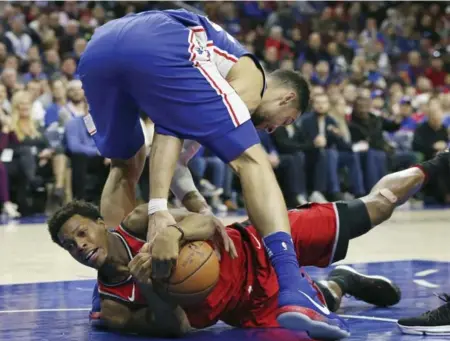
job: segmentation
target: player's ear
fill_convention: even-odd
[[[291,103],[296,99],[296,95],[294,91],[290,91],[284,95],[282,99],[281,105],[286,105]]]
[[[104,228],[105,230],[107,227],[103,219],[101,218],[97,218],[96,223],[98,225]]]

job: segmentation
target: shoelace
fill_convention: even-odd
[[[440,319],[442,307],[436,308],[438,309],[428,311],[423,314],[423,316],[425,316],[428,318],[430,318],[432,314],[433,314],[436,319]],[[438,294],[439,293],[434,293],[435,296],[446,303],[449,303],[450,301],[450,295],[444,293]]]
[[[440,294],[434,293],[435,296],[438,297],[438,298],[446,303],[449,303],[450,301],[450,295],[443,293]]]

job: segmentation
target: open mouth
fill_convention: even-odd
[[[86,262],[90,262],[91,260],[95,259],[96,253],[97,255],[98,248],[92,250],[86,255],[85,260]]]

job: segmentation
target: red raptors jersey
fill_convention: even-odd
[[[213,325],[220,320],[230,325],[238,327],[279,327],[276,318],[276,312],[278,305],[278,283],[275,271],[272,266],[266,253],[263,242],[256,230],[249,222],[227,226],[227,234],[234,242],[238,255],[238,259],[232,259],[226,251],[220,248],[220,269],[219,280],[215,287],[205,300],[194,306],[184,308],[191,325],[196,328],[203,328]],[[288,213],[294,245],[301,265],[305,266],[309,265],[323,267],[328,266],[332,259],[335,251],[338,232],[336,208],[334,204],[310,204],[307,208],[292,210]],[[146,305],[146,302],[131,277],[122,282],[114,285],[103,284],[99,279],[99,293],[105,297],[116,299],[129,304]],[[139,252],[145,241],[135,237],[120,226],[113,231],[123,242],[131,259]]]
[[[131,275],[125,280],[115,284],[104,283],[99,277],[98,280],[98,288],[101,297],[118,300],[118,301],[130,304],[139,305],[147,305],[147,302],[141,293],[139,287],[135,284]],[[119,237],[126,249],[130,260],[135,256],[146,242],[132,235],[119,225],[119,226],[110,232],[111,233]]]
[[[256,230],[248,221],[241,224],[234,224],[227,228],[227,233],[234,243],[238,254],[238,259],[232,259],[227,252],[221,249],[220,278],[215,288],[205,300],[193,307],[185,308],[192,326],[198,328],[208,327],[220,320],[232,326],[247,328],[268,327],[279,327],[276,317],[279,287],[275,271],[271,264],[266,252],[263,242]],[[333,255],[336,242],[336,213],[333,204],[310,204],[301,209],[296,209],[288,212],[293,241],[300,264],[324,267],[328,266]]]

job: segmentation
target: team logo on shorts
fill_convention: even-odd
[[[196,53],[201,56],[206,56],[206,58],[210,59],[210,53],[207,49],[207,48],[203,46],[200,46],[196,48]]]

